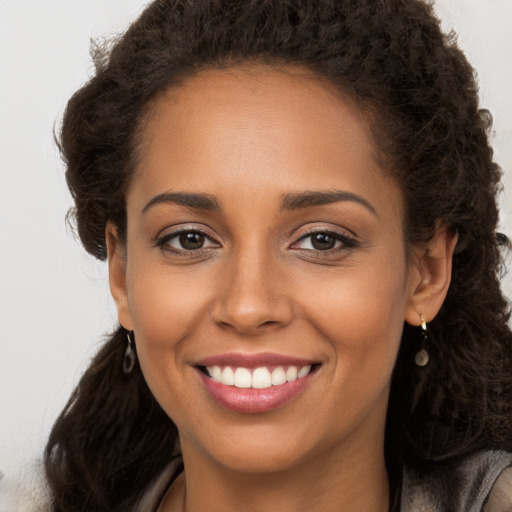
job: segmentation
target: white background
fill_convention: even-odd
[[[26,479],[31,465],[39,457],[52,424],[105,333],[113,329],[116,319],[109,293],[105,266],[86,255],[66,227],[64,218],[71,201],[64,181],[63,170],[53,139],[53,127],[58,124],[67,100],[93,70],[88,51],[90,38],[122,32],[146,2],[137,0],[0,0],[0,471],[5,475],[0,482],[0,491]],[[512,0],[437,0],[436,7],[446,29],[454,28],[459,34],[459,43],[478,72],[483,106],[490,109],[494,116],[494,143],[496,159],[506,172],[512,169]],[[502,204],[502,231],[512,236],[512,178],[506,178]]]

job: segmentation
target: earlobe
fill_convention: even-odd
[[[126,257],[124,244],[120,241],[116,227],[112,223],[108,223],[106,229],[105,235],[107,248],[109,275],[109,281],[111,293],[116,305],[119,323],[128,331],[132,331],[133,327],[131,317],[128,300],[126,280]]]
[[[409,270],[409,299],[406,311],[405,320],[409,324],[417,326],[421,324],[420,315],[424,316],[428,323],[437,315],[447,295],[451,279],[453,253],[458,239],[458,234],[452,229],[446,226],[439,226],[434,235],[425,246],[415,249]]]

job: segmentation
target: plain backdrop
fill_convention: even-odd
[[[109,294],[105,265],[88,257],[66,227],[65,214],[71,203],[57,149],[53,141],[53,128],[57,127],[68,97],[88,78],[93,68],[89,55],[90,39],[120,33],[140,12],[145,2],[137,0],[0,0],[0,454],[0,491],[23,481],[31,466],[40,456],[51,426],[102,339],[116,325],[116,316]],[[512,0],[437,0],[436,9],[446,30],[454,29],[459,35],[459,43],[478,72],[481,91],[481,106],[491,110],[495,120],[493,140],[496,160],[506,173],[512,169]],[[501,230],[512,236],[512,178],[505,176],[505,190],[501,198]],[[512,287],[506,284],[507,294]]]

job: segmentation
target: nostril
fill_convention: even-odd
[[[259,290],[253,283],[250,287],[247,283],[236,287],[231,287],[212,304],[211,317],[212,321],[223,329],[232,329],[241,334],[255,334],[264,330],[275,328],[289,324],[293,316],[291,303],[288,297],[283,295],[271,296],[262,284]]]
[[[264,322],[260,325],[260,327],[269,326],[274,326],[279,324],[280,322],[273,320],[269,320]]]

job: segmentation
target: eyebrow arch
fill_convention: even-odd
[[[171,203],[196,209],[200,209],[210,211],[217,211],[221,209],[219,202],[214,196],[208,194],[179,192],[165,192],[154,197],[146,204],[142,210],[143,215],[151,208],[159,204]]]
[[[336,190],[332,191],[309,191],[298,193],[290,193],[284,195],[281,204],[281,210],[294,210],[316,206],[320,206],[345,201],[354,202],[363,206],[373,214],[378,217],[378,215],[375,209],[367,200],[356,194],[347,191]]]

